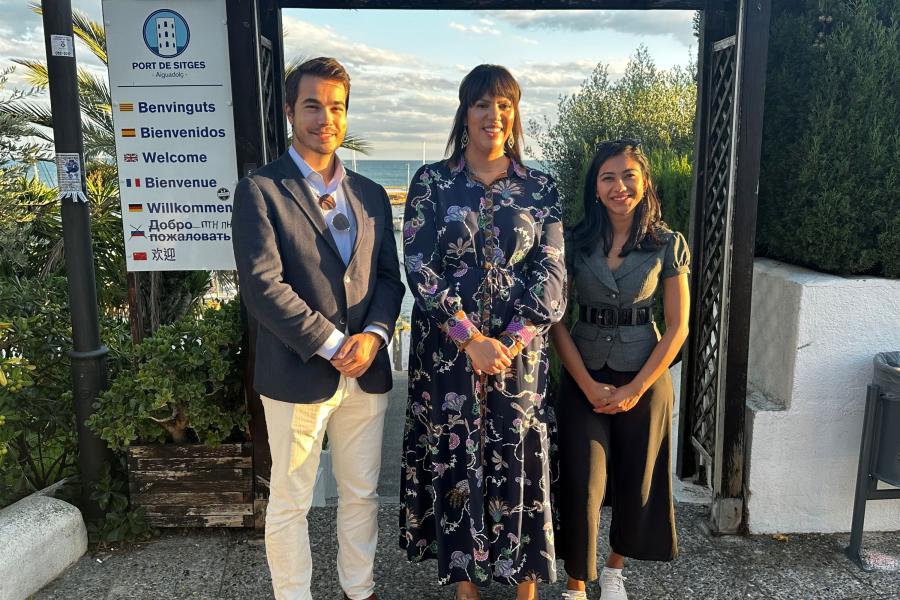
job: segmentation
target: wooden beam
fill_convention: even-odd
[[[700,10],[706,8],[723,9],[735,6],[735,0],[539,0],[280,0],[280,8],[351,9],[457,10],[526,10],[581,9],[638,10],[663,9]]]
[[[714,529],[720,533],[738,533],[743,527],[746,390],[758,189],[771,0],[741,0],[738,22],[738,86],[736,148],[735,155],[736,167],[731,241],[732,257],[729,279],[723,292],[728,297],[726,342],[727,346],[723,409],[717,433],[716,470],[712,517]]]

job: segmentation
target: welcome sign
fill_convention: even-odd
[[[197,270],[226,270],[235,269],[231,240],[231,211],[237,175],[225,1],[221,0],[185,0],[165,3],[143,0],[103,0],[103,15],[107,38],[108,62],[127,265],[128,271]]]

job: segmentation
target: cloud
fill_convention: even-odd
[[[521,30],[557,30],[577,32],[584,32],[602,29],[617,31],[623,33],[645,35],[669,35],[685,45],[691,46],[695,44],[692,27],[693,11],[665,11],[661,10],[645,11],[577,10],[552,10],[530,11],[500,11],[494,15],[498,20]]]
[[[500,35],[500,31],[491,27],[483,27],[475,25],[466,26],[455,22],[451,22],[447,25],[452,29],[463,32],[470,33],[479,34]]]
[[[354,41],[328,26],[319,26],[285,15],[282,20],[283,25],[285,54],[286,58],[298,56],[333,56],[347,66],[383,66],[387,65],[404,66],[419,64],[418,59],[411,55],[399,53]]]

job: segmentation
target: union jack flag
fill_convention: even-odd
[[[124,161],[127,162],[137,162],[138,160],[138,154],[136,153],[126,153],[124,156]]]

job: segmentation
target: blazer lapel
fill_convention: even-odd
[[[616,280],[622,279],[626,275],[634,270],[648,260],[654,256],[654,252],[647,252],[636,250],[634,250],[628,254],[620,265],[613,274]]]
[[[355,184],[356,180],[353,174],[348,171],[345,175],[342,185],[344,196],[355,218],[356,226],[356,234],[351,255],[350,262],[355,257],[370,233],[369,219],[363,206],[362,195],[359,189]]]
[[[617,292],[619,291],[616,280],[609,268],[605,257],[601,251],[595,251],[589,255],[582,253],[578,253],[582,260],[584,260],[588,267],[598,278],[605,286]],[[598,244],[598,248],[603,247]]]
[[[283,178],[281,182],[290,193],[292,198],[312,224],[318,233],[322,236],[340,260],[340,254],[333,236],[325,223],[324,216],[316,200],[312,195],[307,186],[302,183],[302,175],[290,155],[286,153],[281,157]]]

